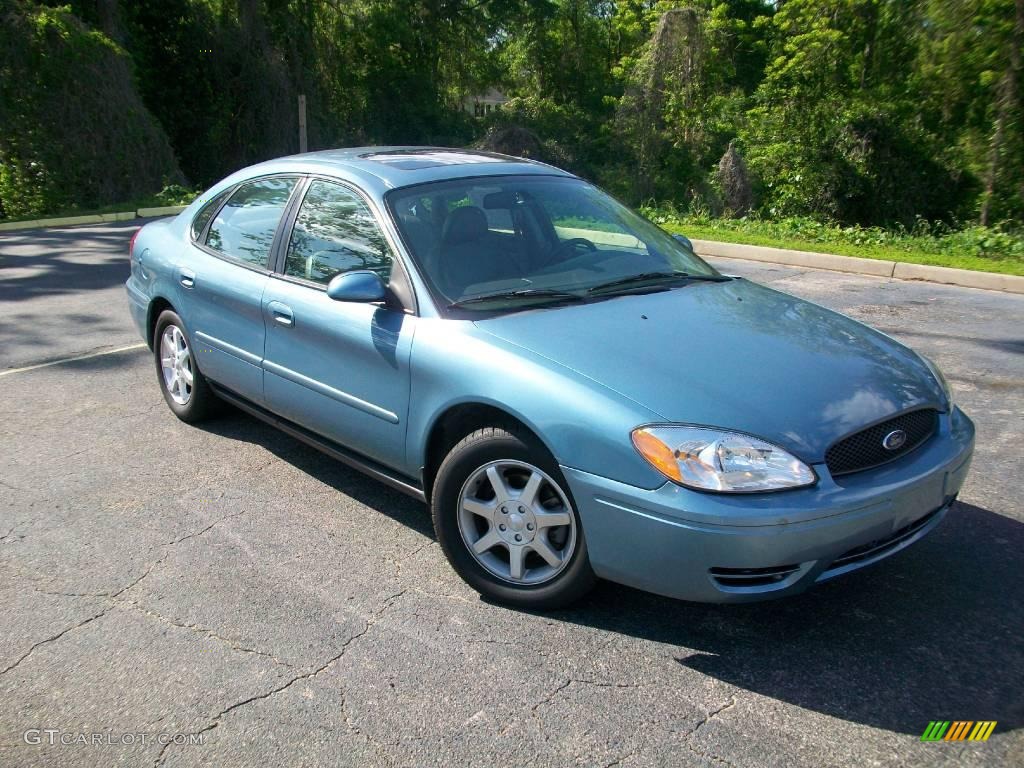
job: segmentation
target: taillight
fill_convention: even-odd
[[[130,262],[134,257],[134,248],[136,240],[138,236],[141,231],[141,227],[132,234],[129,245],[129,256]]]

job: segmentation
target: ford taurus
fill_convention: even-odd
[[[224,400],[429,505],[439,545],[460,577],[489,599],[536,610],[564,605],[584,594],[599,577],[685,600],[732,602],[783,596],[875,562],[924,537],[942,521],[964,481],[973,450],[974,428],[933,363],[878,331],[809,302],[721,273],[696,256],[688,240],[669,235],[592,185],[549,165],[487,153],[432,148],[359,148],[311,153],[255,165],[224,179],[175,218],[147,224],[133,237],[127,294],[134,321],[153,352],[157,378],[168,407],[184,422],[198,422]]]

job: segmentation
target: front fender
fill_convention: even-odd
[[[429,435],[442,415],[456,405],[470,403],[488,405],[509,413],[532,430],[560,464],[609,477],[641,488],[657,488],[665,480],[637,454],[630,440],[630,431],[640,424],[657,419],[657,414],[560,364],[477,330],[472,322],[420,318],[412,350],[407,462],[410,474],[416,474],[425,465]]]

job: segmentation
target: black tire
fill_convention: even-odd
[[[197,423],[214,415],[218,409],[219,401],[199,369],[195,354],[195,348],[181,319],[173,310],[165,310],[159,316],[155,325],[152,347],[158,383],[165,400],[172,411],[178,418],[187,423]],[[187,402],[183,404],[176,401],[172,396],[165,382],[161,358],[161,342],[164,332],[170,326],[174,326],[180,331],[188,346],[193,381]]]
[[[481,428],[466,436],[451,449],[438,470],[433,488],[431,503],[433,522],[438,542],[452,566],[461,578],[486,598],[509,606],[531,610],[548,610],[566,606],[585,595],[597,580],[590,565],[582,525],[568,486],[557,464],[543,445],[528,432],[514,425]],[[491,462],[508,460],[528,463],[541,470],[559,486],[569,503],[576,530],[576,544],[567,564],[549,581],[537,585],[514,584],[499,578],[482,566],[470,551],[459,529],[459,513],[463,488],[470,477],[478,470]]]

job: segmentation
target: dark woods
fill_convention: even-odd
[[[297,96],[307,96],[309,147],[402,143],[485,146],[566,166],[633,202],[655,200],[719,215],[810,216],[847,223],[911,226],[918,219],[1017,225],[1024,219],[1024,115],[1021,80],[1024,0],[694,0],[688,3],[561,0],[80,0],[48,3],[0,0],[0,214],[18,216],[112,204],[152,193],[169,184],[203,186],[248,163],[298,151]],[[485,109],[483,96],[502,103]]]

